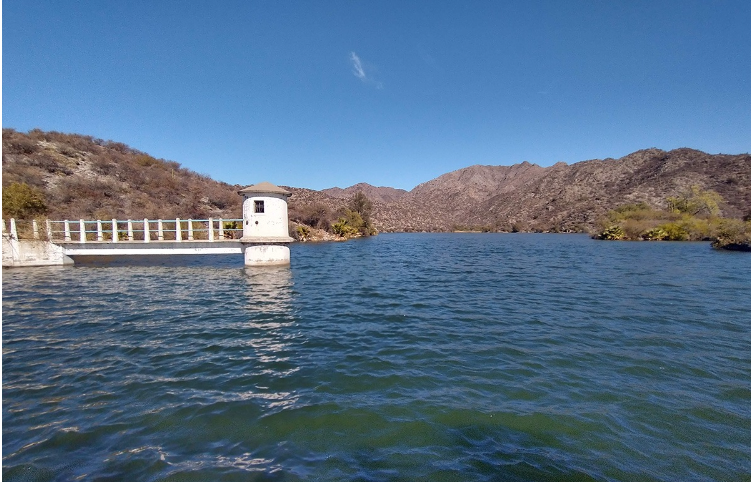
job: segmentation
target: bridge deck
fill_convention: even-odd
[[[85,243],[73,242],[54,242],[62,247],[66,256],[96,256],[141,255],[190,254],[242,254],[244,245],[238,240],[226,240],[216,241],[152,241],[148,242],[138,241],[120,241],[116,242],[108,241],[89,241]]]

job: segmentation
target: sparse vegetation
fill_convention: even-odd
[[[240,215],[242,199],[237,193],[240,187],[212,180],[208,177],[183,168],[176,162],[158,159],[118,142],[106,141],[88,136],[41,131],[37,129],[25,133],[3,128],[3,214],[7,216],[46,215],[54,219],[102,219],[183,218],[204,219],[210,217],[236,218]],[[17,185],[25,185],[41,199],[46,208],[27,206],[26,212],[10,211],[17,208],[17,203],[9,203],[6,210],[6,194],[17,196]]]
[[[702,190],[698,186],[694,185],[687,191],[677,196],[667,198],[668,209],[672,212],[686,214],[692,216],[703,215],[716,216],[720,213],[719,204],[723,199],[718,193],[711,190]]]
[[[729,219],[722,222],[715,238],[712,243],[713,248],[721,249],[743,251],[751,251],[751,220],[743,221]]]
[[[420,185],[394,202],[375,205],[374,217],[377,227],[383,231],[454,231],[456,227],[476,229],[483,226],[491,226],[494,231],[511,232],[599,232],[606,227],[598,224],[615,206],[645,202],[651,207],[671,213],[666,200],[667,196],[679,198],[693,184],[720,194],[723,200],[717,204],[723,216],[735,218],[748,214],[751,203],[751,154],[714,155],[691,149],[662,150],[653,148],[635,152],[619,159],[594,160],[543,167],[525,163],[508,166],[472,166],[448,173]],[[712,213],[710,202],[710,210],[695,211],[701,217]],[[681,219],[677,217],[664,219],[665,223]],[[639,229],[638,223],[633,223],[633,229]],[[644,226],[644,231],[655,226]]]
[[[300,241],[306,241],[309,239],[310,235],[310,229],[308,226],[304,225],[298,225],[296,228],[296,234],[297,234],[296,238]]]
[[[360,235],[359,230],[356,226],[352,224],[345,218],[340,218],[332,227],[333,233],[341,237],[346,238]]]
[[[748,243],[748,236],[750,223],[735,219],[723,218],[719,216],[719,205],[724,201],[718,193],[694,186],[678,196],[667,198],[668,210],[655,209],[645,203],[627,204],[610,211],[605,218],[600,221],[600,229],[594,237],[605,240],[688,241],[713,240],[713,246],[720,248],[730,245],[741,246]]]
[[[625,238],[625,233],[623,229],[617,225],[610,225],[599,235],[599,239],[612,240],[621,240]]]
[[[333,233],[341,237],[369,236],[377,234],[377,231],[373,225],[371,217],[373,206],[371,201],[361,192],[357,192],[349,201],[347,207],[343,209],[338,220],[332,227]]]
[[[290,220],[317,229],[322,229],[327,231],[331,230],[333,217],[329,208],[323,204],[324,203],[317,202],[312,204],[302,205],[294,203],[290,203],[289,208],[289,216]]]

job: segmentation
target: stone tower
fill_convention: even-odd
[[[288,234],[288,208],[287,201],[291,193],[269,182],[262,182],[243,189],[238,192],[244,196],[243,207],[243,237],[239,240],[243,243],[245,266],[283,265],[290,263],[290,251],[287,245],[294,240]]]

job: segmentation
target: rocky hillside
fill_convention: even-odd
[[[28,184],[42,193],[48,209],[47,214],[52,219],[96,219],[183,218],[204,219],[210,217],[236,218],[241,216],[242,198],[237,193],[241,186],[226,184],[181,167],[178,163],[155,158],[121,143],[106,141],[88,136],[33,130],[28,133],[17,132],[12,129],[3,129],[2,154],[2,182],[4,188],[15,182]]]
[[[527,163],[510,166],[473,166],[446,174],[420,185],[394,203],[376,206],[375,217],[381,230],[408,231],[450,230],[458,227],[507,231],[583,231],[594,225],[598,218],[618,205],[643,201],[655,207],[664,207],[666,197],[675,195],[695,185],[718,192],[726,202],[721,206],[723,215],[730,217],[741,217],[751,212],[751,156],[747,154],[737,155],[712,155],[690,149],[678,149],[668,152],[657,149],[646,149],[618,159],[592,160],[568,165],[562,162],[546,168]]]
[[[358,192],[363,192],[372,202],[387,203],[396,201],[408,193],[408,191],[389,187],[376,187],[366,183],[359,183],[344,189],[336,187],[322,190],[321,192],[333,198],[348,199]]]
[[[448,231],[456,229],[482,229],[496,231],[582,231],[591,228],[607,211],[623,204],[643,201],[656,208],[663,208],[667,197],[679,194],[693,185],[718,192],[724,199],[721,209],[724,216],[740,218],[751,214],[751,158],[750,154],[714,155],[691,149],[677,149],[669,152],[648,148],[618,159],[590,160],[568,165],[562,162],[545,168],[527,162],[510,166],[472,166],[449,173],[419,185],[409,192],[362,183],[345,189],[334,188],[318,191],[290,186],[290,219],[324,230],[336,219],[356,192],[361,191],[373,202],[373,222],[380,231]],[[79,135],[34,130],[26,133],[3,129],[3,188],[14,182],[25,182],[43,194],[52,218],[180,218],[237,217],[241,216],[241,198],[236,192],[242,187],[219,182],[181,167],[178,163],[155,158],[120,143]]]

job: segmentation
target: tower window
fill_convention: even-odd
[[[262,200],[255,200],[254,203],[254,212],[257,213],[264,213],[264,201]]]

